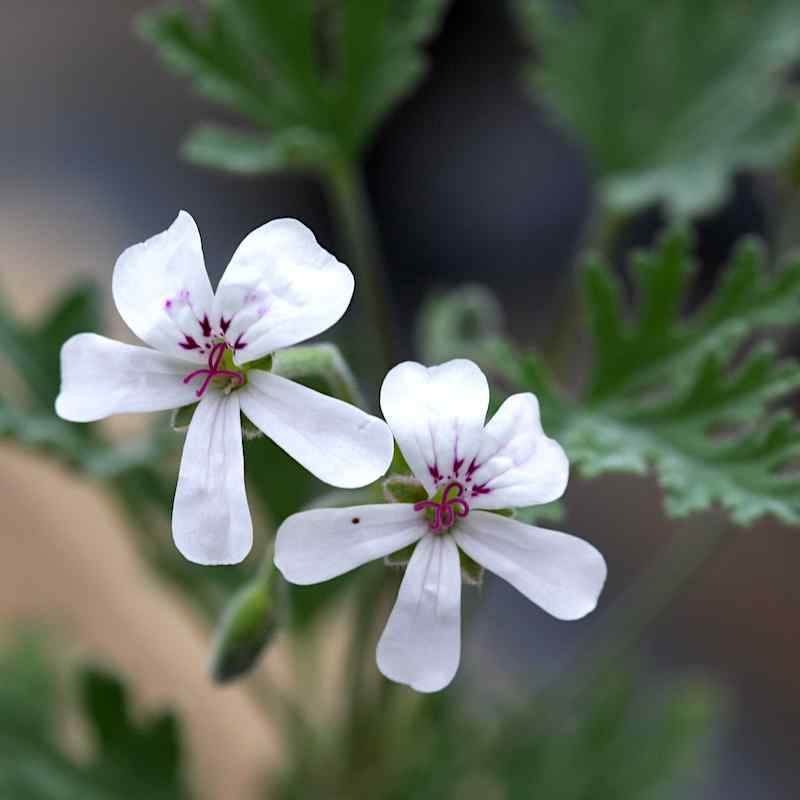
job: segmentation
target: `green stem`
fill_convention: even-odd
[[[345,157],[332,164],[327,173],[325,183],[337,222],[345,240],[345,245],[356,280],[356,294],[363,306],[368,335],[374,337],[375,345],[374,372],[381,377],[390,368],[394,359],[391,314],[384,272],[384,263],[381,257],[376,227],[360,168]]]
[[[365,402],[351,369],[338,348],[330,342],[316,345],[297,346],[276,352],[273,357],[272,370],[274,374],[294,380],[319,377],[327,384],[333,396],[353,405],[364,408]]]
[[[367,664],[374,664],[370,643],[375,621],[375,610],[381,606],[380,600],[386,588],[386,577],[384,565],[380,564],[379,568],[371,568],[358,585],[355,600],[355,619],[348,649],[346,671],[348,711],[351,728],[351,743],[355,745],[361,738],[366,684],[364,677]],[[359,752],[350,752],[351,762],[359,758]]]

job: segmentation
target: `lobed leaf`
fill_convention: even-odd
[[[788,157],[800,134],[800,106],[788,89],[787,72],[800,53],[800,7],[792,0],[763,0],[755,13],[749,0],[659,0],[647,4],[631,0],[588,0],[570,10],[549,0],[517,0],[516,6],[540,58],[530,71],[531,83],[560,119],[583,140],[599,178],[604,199],[614,211],[631,212],[658,201],[676,218],[698,213],[720,204],[728,193],[733,172],[744,168],[773,169]]]
[[[316,0],[219,0],[210,6],[204,23],[196,24],[183,8],[153,9],[139,18],[139,31],[155,46],[167,65],[191,78],[196,89],[214,101],[238,112],[257,126],[256,132],[237,132],[206,126],[192,134],[183,149],[189,160],[241,174],[259,174],[288,169],[325,169],[340,158],[360,155],[387,114],[416,85],[426,71],[421,45],[434,31],[447,0],[345,0],[332,4]]]
[[[735,522],[746,524],[766,513],[792,524],[800,523],[800,476],[789,468],[800,449],[800,428],[792,416],[773,408],[773,403],[800,386],[800,366],[794,361],[779,359],[776,348],[768,341],[740,356],[740,350],[760,328],[793,322],[800,295],[800,262],[794,262],[775,276],[767,273],[762,249],[747,241],[739,248],[713,300],[686,318],[682,314],[693,269],[685,233],[671,233],[651,252],[638,257],[635,279],[638,311],[626,323],[612,322],[612,297],[620,294],[619,282],[596,261],[586,273],[587,297],[591,311],[595,361],[588,387],[562,432],[563,444],[585,475],[622,470],[643,473],[652,465],[665,491],[667,512],[679,517],[718,504],[728,511]],[[622,310],[614,299],[615,315]]]
[[[60,386],[60,349],[64,341],[76,333],[99,330],[101,324],[97,289],[93,284],[79,283],[61,295],[52,306],[35,325],[26,325],[16,320],[2,297],[0,297],[0,334],[4,342],[3,352],[25,383],[31,396],[39,408],[51,412]]]
[[[634,303],[630,310],[625,303],[622,283],[602,260],[591,257],[583,274],[594,358],[584,389],[574,399],[563,393],[535,353],[522,352],[496,334],[493,348],[476,347],[459,333],[458,315],[444,314],[437,329],[441,337],[463,345],[509,391],[534,391],[540,398],[545,430],[563,444],[572,462],[586,478],[609,472],[655,473],[664,490],[666,511],[680,517],[718,504],[737,522],[745,525],[768,513],[789,524],[800,524],[800,475],[796,467],[800,448],[800,425],[780,403],[800,386],[800,365],[792,359],[781,358],[773,341],[752,342],[756,333],[795,323],[800,305],[800,260],[775,273],[767,270],[764,249],[750,239],[740,244],[709,302],[689,313],[686,308],[695,270],[688,234],[679,229],[666,235],[653,250],[635,255],[632,273]]]

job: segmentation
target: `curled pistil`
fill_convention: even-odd
[[[468,502],[463,497],[465,491],[463,485],[457,481],[452,481],[444,488],[439,501],[435,498],[418,502],[414,506],[414,511],[433,511],[428,520],[429,527],[432,532],[437,533],[451,528],[459,517],[466,517],[470,510]]]
[[[224,356],[227,345],[223,342],[219,342],[211,348],[208,357],[208,367],[196,370],[190,373],[183,378],[183,383],[188,384],[195,378],[201,375],[206,376],[201,386],[196,392],[197,397],[202,397],[210,384],[215,378],[222,378],[226,377],[238,381],[240,386],[244,384],[244,377],[241,372],[219,368]]]

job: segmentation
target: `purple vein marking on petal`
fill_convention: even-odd
[[[238,350],[242,349],[247,346],[247,343],[241,341],[244,333],[240,333],[234,343],[233,348],[234,350]]]
[[[453,477],[458,478],[460,473],[460,470],[464,462],[464,458],[458,459],[460,458],[455,457],[453,461]]]
[[[206,338],[210,338],[212,334],[212,327],[206,314],[203,319],[198,322],[202,330],[203,336]]]
[[[428,466],[429,472],[435,483],[439,484],[438,483],[443,480],[443,476],[439,471],[437,463],[432,466]]]
[[[208,368],[195,370],[187,375],[183,379],[183,383],[187,384],[200,375],[206,376],[200,388],[196,392],[197,397],[201,398],[214,378],[225,377],[237,380],[240,386],[244,384],[244,376],[239,372],[228,370],[220,370],[219,367],[222,361],[226,347],[225,342],[218,342],[211,350],[208,357]]]
[[[200,346],[195,339],[187,334],[184,333],[185,341],[179,342],[179,346],[186,350],[200,349]]]
[[[473,486],[471,492],[473,496],[477,496],[490,493],[492,491],[487,485],[488,481],[482,484]]]
[[[220,328],[223,335],[227,332],[229,327],[231,323],[232,318],[227,320],[221,316],[220,319]]]

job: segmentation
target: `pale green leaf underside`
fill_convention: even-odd
[[[570,455],[584,474],[593,475],[609,471],[645,472],[652,466],[664,490],[667,510],[678,517],[719,503],[737,523],[748,523],[768,512],[789,523],[800,523],[800,480],[796,473],[784,470],[800,449],[800,430],[791,415],[772,409],[773,402],[800,386],[800,367],[793,361],[779,359],[770,341],[750,348],[744,357],[739,351],[757,329],[791,323],[797,318],[800,293],[800,261],[773,275],[767,273],[763,251],[751,242],[741,244],[712,299],[702,308],[685,317],[684,308],[693,271],[687,238],[682,232],[666,236],[656,249],[635,259],[636,313],[627,319],[619,283],[601,263],[591,263],[585,273],[595,356],[594,367],[582,402],[567,415],[561,437]]]
[[[755,333],[794,323],[800,313],[800,260],[773,274],[767,269],[762,249],[749,240],[741,244],[709,302],[687,315],[686,304],[694,269],[687,235],[681,232],[668,234],[653,251],[637,255],[632,273],[635,300],[633,312],[623,300],[622,284],[603,262],[591,260],[584,272],[593,351],[592,367],[580,396],[571,398],[559,388],[534,355],[518,353],[511,345],[473,351],[474,356],[511,391],[534,391],[540,398],[545,430],[563,444],[575,468],[587,478],[610,472],[655,473],[663,489],[666,509],[672,516],[682,516],[717,505],[725,509],[736,523],[746,524],[767,513],[791,524],[800,524],[800,475],[794,467],[800,451],[800,429],[793,415],[775,405],[800,386],[800,366],[793,360],[779,358],[773,341],[752,342]]]
[[[745,167],[768,168],[779,164],[800,135],[800,107],[786,85],[786,70],[800,55],[800,6],[793,0],[764,0],[755,5],[745,0],[660,0],[644,3],[634,0],[586,0],[574,14],[548,0],[518,0],[517,5],[540,58],[531,72],[534,85],[561,120],[583,140],[600,177],[605,198],[611,207],[624,213],[661,200],[675,216],[693,214],[717,205],[726,196],[733,171]]]

